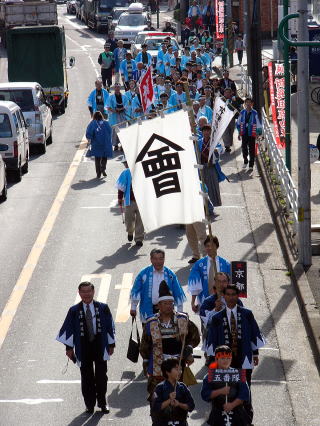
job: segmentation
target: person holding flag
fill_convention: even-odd
[[[170,358],[163,361],[161,365],[161,369],[164,381],[157,385],[152,396],[151,407],[152,426],[161,426],[173,424],[177,426],[186,426],[188,425],[187,421],[188,413],[193,411],[195,407],[194,401],[189,389],[184,383],[179,381],[180,374],[179,361],[177,358]]]
[[[207,424],[214,426],[249,426],[251,422],[243,406],[244,401],[249,401],[249,389],[244,377],[239,370],[230,368],[232,360],[232,352],[229,346],[225,345],[221,345],[216,348],[215,353],[215,362],[210,364],[208,373],[203,380],[201,392],[201,396],[204,401],[211,403],[212,407]],[[215,381],[216,374],[220,374],[221,379],[224,375],[224,371],[227,376],[234,375],[238,375],[239,380],[234,382]]]
[[[143,245],[144,233],[144,228],[139,211],[135,198],[132,187],[132,180],[131,173],[124,155],[121,162],[122,162],[126,168],[120,175],[116,183],[116,187],[118,190],[118,203],[121,209],[124,203],[125,211],[125,220],[126,230],[128,234],[128,241],[130,242],[134,239],[137,247],[141,247]]]

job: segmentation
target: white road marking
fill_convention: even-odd
[[[101,281],[98,295],[97,299],[99,302],[106,303],[108,298],[109,288],[110,290],[111,275],[109,274],[104,274],[104,275],[101,279]]]
[[[116,323],[122,322],[120,323],[126,323],[130,316],[130,302],[129,298],[130,294],[130,291],[132,287],[133,274],[131,273],[124,273],[123,276],[121,288],[120,292],[119,297],[118,305],[115,320]]]
[[[65,37],[75,44],[86,53],[93,67],[97,77],[99,77],[100,74],[95,63],[92,58],[87,49],[85,46],[86,45],[82,45],[68,35],[65,35]]]
[[[94,40],[104,45],[105,44],[105,40],[101,38],[94,38]]]
[[[265,347],[263,347],[258,350],[268,350],[275,351],[279,351],[279,349],[277,348]]]
[[[57,399],[26,399],[8,400],[0,400],[0,403],[20,403],[30,405],[35,405],[45,403],[59,402],[63,402],[63,399],[59,398],[55,398]]]
[[[93,209],[107,209],[110,207],[106,206],[83,206],[79,208],[84,209],[90,209],[88,210]]]
[[[0,349],[6,337],[16,313],[31,280],[34,272],[37,267],[40,258],[50,236],[51,232],[54,227],[64,201],[68,194],[69,190],[80,164],[83,152],[87,145],[87,140],[83,138],[76,152],[52,204],[45,220],[43,223],[18,279],[13,288],[9,298],[2,312],[0,319]]]
[[[81,282],[87,281],[92,282],[93,279],[101,279],[100,283],[98,295],[96,299],[100,302],[105,303],[107,302],[108,295],[110,287],[111,278],[110,274],[101,273],[103,274],[86,274],[81,277]],[[77,293],[77,295],[75,299],[74,304],[78,304],[79,303],[81,299],[79,293]]]

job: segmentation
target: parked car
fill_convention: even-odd
[[[115,38],[123,40],[125,46],[130,46],[139,32],[144,30],[151,19],[149,12],[143,11],[143,5],[140,3],[133,3],[129,5],[128,12],[121,13],[118,23],[115,29]]]
[[[72,14],[76,14],[76,0],[68,0],[67,3],[67,13]]]
[[[164,38],[164,37],[160,36],[162,37],[156,37],[146,38],[144,42],[148,47],[148,53],[150,53],[152,57],[152,62],[155,67],[157,60],[157,56],[163,42]],[[172,37],[170,42],[173,47],[173,50],[177,50],[180,51],[179,45],[178,45],[177,41],[173,38]]]
[[[120,18],[121,14],[128,11],[128,8],[126,7],[114,7],[109,17],[110,21],[109,24],[109,28],[113,29],[117,26],[119,18]]]
[[[20,83],[0,83],[0,100],[11,101],[16,103],[21,109],[25,120],[28,126],[29,144],[36,145],[41,153],[45,153],[47,144],[51,144],[53,140],[52,135],[53,130],[51,109],[49,104],[47,101],[41,85],[35,82],[24,82]]]
[[[131,52],[133,57],[136,57],[138,53],[142,50],[141,45],[145,43],[146,38],[151,39],[151,38],[162,39],[162,42],[166,37],[170,36],[170,38],[176,41],[175,36],[173,33],[162,32],[152,31],[140,31],[135,38],[134,42],[131,45]]]
[[[29,150],[29,143],[27,126],[20,108],[16,103],[8,101],[0,101],[0,142],[4,144],[8,145],[8,149],[4,154],[3,158],[6,164],[7,170],[10,171],[15,181],[19,182],[22,178],[22,174],[28,172]]]
[[[0,202],[4,202],[7,198],[7,189],[6,170],[6,166],[1,154],[0,155]],[[0,150],[1,152],[9,150],[8,149],[8,145],[4,144],[0,144]]]

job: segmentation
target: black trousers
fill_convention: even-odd
[[[242,139],[242,150],[243,158],[245,163],[248,163],[248,153],[249,155],[249,167],[253,167],[255,159],[255,137],[248,136],[243,134]]]
[[[112,67],[111,67],[108,69],[101,68],[101,74],[102,82],[105,89],[107,86],[110,87],[112,86]]]
[[[95,157],[95,163],[96,173],[99,178],[104,171],[105,173],[107,162],[107,158],[105,157]]]
[[[107,373],[107,361],[100,360],[96,359],[97,360],[87,360],[83,362],[80,368],[81,374],[81,385],[82,393],[86,407],[90,409],[94,408],[97,402],[98,407],[102,407],[106,406],[106,402],[107,380],[108,380]]]
[[[237,53],[238,58],[239,62],[240,65],[242,62],[243,54],[243,50],[238,50]]]

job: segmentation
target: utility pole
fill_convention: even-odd
[[[261,29],[260,6],[260,0],[254,0],[253,3],[252,15],[252,19],[250,31],[250,49],[249,54],[250,54],[252,85],[252,90],[254,106],[258,113],[261,119],[262,97],[262,73],[261,38]]]
[[[247,74],[252,77],[251,62],[251,56],[250,52],[251,46],[251,41],[250,20],[250,9],[249,0],[243,0],[243,10],[244,14],[243,18],[243,27],[245,38],[246,55],[247,59]]]
[[[299,232],[299,262],[306,267],[312,264],[311,231],[311,215],[310,192],[311,179],[310,160],[309,135],[309,69],[309,47],[298,46],[298,73],[297,77],[298,107],[298,210]],[[308,29],[307,25],[308,7],[307,0],[298,0],[298,7],[299,16],[298,29],[298,41],[303,41],[308,40]]]
[[[226,20],[227,32],[226,30],[227,36],[227,43],[229,59],[229,67],[233,67],[234,65],[233,61],[234,41],[233,33],[232,20],[232,0],[226,0]]]

